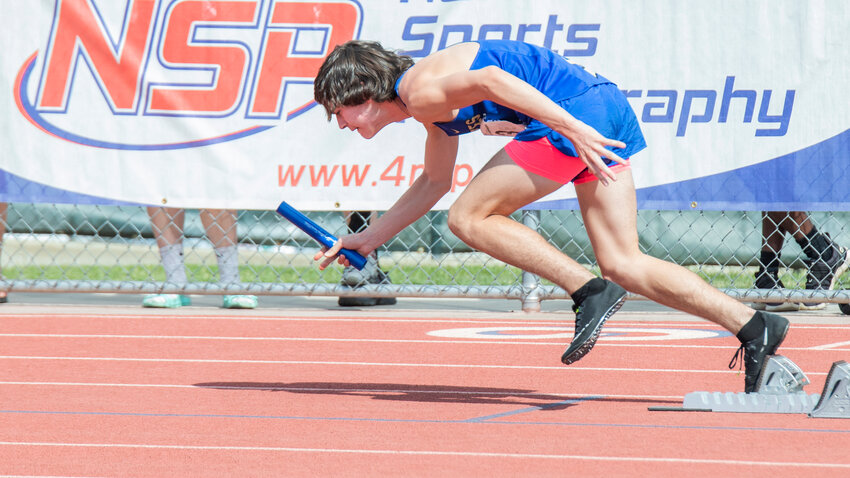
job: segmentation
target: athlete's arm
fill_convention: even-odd
[[[325,259],[319,266],[320,270],[325,268],[333,262],[342,247],[353,249],[366,256],[425,214],[450,190],[453,177],[453,172],[458,150],[458,136],[448,136],[437,127],[429,123],[425,125],[427,133],[423,172],[387,212],[371,222],[369,227],[360,233],[344,236],[330,249],[324,252]],[[343,256],[338,256],[338,263],[348,265],[347,259]],[[321,259],[321,252],[314,259]]]
[[[616,180],[614,174],[605,164],[602,156],[622,164],[626,161],[604,147],[626,148],[624,143],[606,138],[591,127],[574,117],[528,83],[495,66],[489,66],[481,69],[461,71],[439,77],[428,78],[426,74],[418,76],[416,85],[411,85],[408,107],[417,119],[424,121],[434,118],[440,118],[444,121],[447,112],[486,100],[508,107],[540,121],[569,139],[573,144],[579,157],[604,184],[608,184],[607,179]]]

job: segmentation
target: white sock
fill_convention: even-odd
[[[215,248],[215,253],[217,258],[219,270],[220,283],[225,284],[229,284],[238,283],[240,280],[238,266],[238,250],[236,245],[230,245],[232,246],[227,246]]]
[[[183,251],[183,245],[181,243],[160,247],[161,260],[166,274],[166,281],[178,284],[185,284],[188,282],[184,266]]]

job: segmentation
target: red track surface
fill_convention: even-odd
[[[649,412],[649,406],[678,406],[688,391],[741,391],[744,377],[725,368],[738,343],[711,324],[664,317],[664,322],[636,321],[623,311],[611,322],[593,352],[572,367],[558,362],[573,323],[555,317],[496,314],[453,318],[367,317],[358,313],[269,317],[150,315],[46,314],[3,315],[0,322],[0,476],[124,476],[128,477],[253,476],[692,476],[850,476],[850,420],[811,419],[804,415]],[[812,382],[805,391],[820,394],[831,362],[850,359],[850,325],[796,324],[781,350],[807,373]],[[435,330],[503,327],[502,333],[459,338],[428,335]],[[566,337],[546,338],[553,330],[513,330],[509,327],[562,327]],[[708,338],[676,337],[696,329],[712,332]]]

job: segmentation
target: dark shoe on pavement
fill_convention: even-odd
[[[789,321],[783,317],[778,315],[760,311],[755,314],[760,318],[764,326],[763,332],[757,337],[742,343],[729,365],[730,370],[738,364],[738,360],[742,359],[745,370],[745,393],[754,393],[763,365],[767,356],[774,355],[779,346],[783,341],[789,328]]]
[[[627,295],[626,290],[614,283],[606,280],[604,286],[601,291],[588,295],[583,301],[579,307],[573,306],[576,315],[575,334],[570,345],[561,357],[561,361],[565,364],[570,364],[579,360],[592,349],[606,320],[612,316],[625,302]]]
[[[349,307],[366,307],[380,305],[393,305],[397,302],[396,298],[390,297],[339,297],[338,302],[338,306]]]
[[[373,256],[369,256],[366,266],[362,270],[358,270],[352,267],[346,267],[343,273],[342,284],[347,287],[356,288],[368,284],[391,284],[389,277],[381,270],[377,267],[377,261]],[[358,297],[339,297],[338,302],[338,306],[349,307],[366,307],[380,305],[394,305],[398,301],[393,297]]]

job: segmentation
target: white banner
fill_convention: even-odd
[[[418,58],[459,41],[489,38],[518,39],[550,48],[614,81],[626,93],[641,122],[649,147],[632,159],[642,208],[850,209],[850,72],[850,2],[843,0],[698,1],[662,0],[560,0],[519,2],[515,0],[343,0],[313,1],[265,0],[3,0],[7,21],[0,34],[4,51],[0,59],[0,103],[3,149],[0,159],[0,201],[123,203],[244,209],[274,209],[282,199],[305,210],[386,210],[422,170],[424,129],[414,121],[390,125],[369,142],[327,120],[324,110],[312,103],[312,77],[333,45],[355,38],[375,40]],[[453,190],[437,207],[447,208],[472,176],[506,141],[473,133],[462,137]],[[571,186],[538,203],[542,207],[573,207]]]

